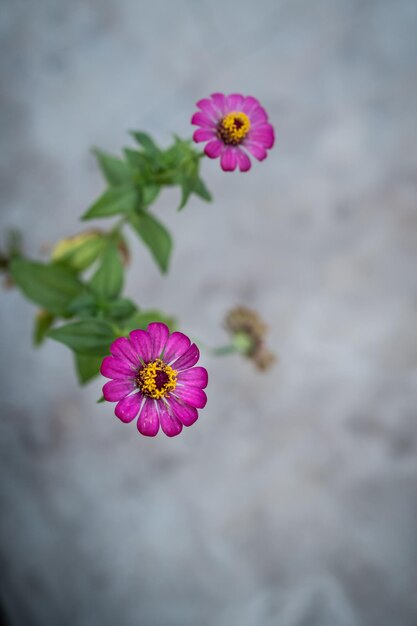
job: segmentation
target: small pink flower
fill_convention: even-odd
[[[104,358],[100,371],[103,376],[112,379],[103,386],[103,394],[106,401],[116,402],[115,415],[122,421],[128,423],[138,417],[137,426],[140,433],[147,436],[155,436],[161,426],[164,433],[170,437],[178,435],[184,426],[191,426],[198,418],[198,410],[205,406],[207,398],[203,389],[207,386],[208,376],[206,369],[202,367],[194,367],[200,357],[198,347],[191,343],[187,336],[179,332],[171,333],[164,323],[155,322],[148,325],[147,331],[138,329],[131,332],[129,338],[121,337],[114,341],[110,348],[111,355]]]
[[[234,171],[238,165],[241,172],[246,172],[251,168],[251,162],[245,150],[261,162],[267,157],[267,149],[272,148],[274,143],[274,129],[268,122],[268,117],[266,112],[255,98],[250,96],[246,97],[239,94],[226,95],[219,93],[213,93],[209,99],[202,99],[195,104],[200,110],[193,115],[191,123],[200,127],[194,133],[193,138],[196,143],[208,141],[204,150],[206,155],[211,158],[221,157],[221,166],[224,171]]]

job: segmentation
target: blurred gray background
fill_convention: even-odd
[[[184,212],[177,214],[178,192],[163,192],[155,211],[172,229],[176,244],[169,277],[161,277],[144,248],[134,243],[127,293],[145,307],[156,306],[179,317],[183,331],[212,346],[226,342],[221,320],[228,309],[238,303],[258,308],[270,326],[270,347],[280,355],[280,364],[264,376],[239,357],[201,359],[210,372],[209,402],[196,425],[175,439],[146,439],[113,416],[113,405],[95,405],[103,381],[78,389],[68,349],[49,340],[39,351],[30,347],[33,308],[16,291],[4,292],[1,300],[0,541],[0,595],[12,626],[411,626],[417,625],[417,211],[417,83],[416,0],[163,1],[3,0],[0,5],[1,53],[1,226],[25,229],[27,253],[44,259],[52,242],[81,228],[77,218],[104,188],[90,146],[116,152],[130,142],[127,129],[145,129],[167,146],[173,132],[189,137],[195,101],[215,91],[250,93],[260,99],[276,128],[277,142],[268,159],[245,175],[222,173],[218,162],[203,161],[203,173],[216,199],[211,206],[195,198]]]

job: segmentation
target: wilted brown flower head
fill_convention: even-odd
[[[264,371],[271,367],[276,359],[275,355],[266,348],[264,344],[264,340],[267,332],[267,326],[256,311],[243,306],[237,306],[229,311],[225,318],[225,328],[231,334],[233,343],[236,349],[252,360],[259,369]]]

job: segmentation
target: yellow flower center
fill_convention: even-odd
[[[161,359],[157,359],[145,365],[145,366],[138,371],[136,378],[136,383],[142,394],[154,399],[159,399],[166,396],[175,389],[177,382],[177,372],[168,365],[166,365]]]
[[[250,122],[249,118],[245,113],[239,112],[231,112],[224,117],[220,122],[217,129],[219,138],[221,138],[225,144],[236,145],[240,144],[246,137],[250,129]]]

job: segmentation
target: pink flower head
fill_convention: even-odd
[[[203,389],[207,386],[208,376],[206,369],[202,367],[194,367],[200,357],[198,347],[191,343],[187,336],[179,332],[171,333],[164,323],[154,322],[149,324],[147,330],[133,330],[128,337],[117,338],[110,347],[111,356],[105,356],[100,371],[103,376],[112,379],[103,386],[103,394],[106,401],[116,402],[115,415],[122,421],[128,423],[138,417],[137,426],[140,433],[147,436],[155,436],[161,426],[164,433],[170,437],[178,435],[184,426],[190,426],[199,418],[197,409],[205,407],[207,398]]]
[[[247,172],[252,165],[246,151],[260,161],[267,157],[267,149],[273,148],[274,140],[274,129],[268,122],[268,117],[266,112],[255,98],[250,96],[246,97],[239,94],[226,95],[219,93],[213,93],[210,98],[200,100],[196,104],[200,110],[193,115],[191,123],[200,127],[194,133],[193,138],[196,143],[208,141],[204,150],[206,155],[211,158],[221,157],[221,166],[224,171],[234,171],[238,165],[241,172]]]

